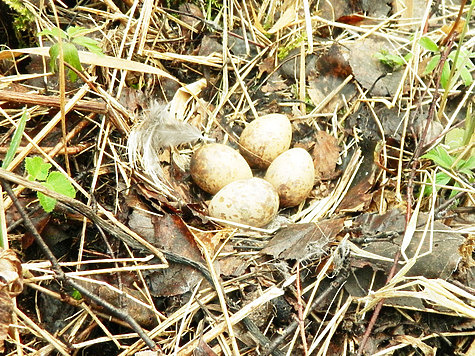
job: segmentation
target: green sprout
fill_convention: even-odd
[[[475,54],[467,49],[462,47],[457,50],[453,51],[449,54],[443,66],[441,74],[440,81],[442,88],[448,90],[450,82],[450,74],[453,67],[455,67],[454,76],[452,82],[456,82],[460,76],[463,86],[468,86],[472,84],[473,80],[471,72],[475,67],[471,59],[475,58]],[[422,47],[433,53],[432,57],[429,61],[423,73],[425,75],[432,73],[440,61],[441,57],[441,50],[437,44],[428,37],[422,37],[419,42]]]
[[[407,54],[403,57],[402,57],[398,55],[391,54],[386,50],[381,48],[380,52],[375,53],[373,56],[377,59],[383,64],[388,67],[393,71],[397,70],[408,62],[412,56],[411,52]]]
[[[450,131],[445,137],[445,145],[439,145],[434,148],[421,157],[432,160],[435,164],[449,172],[461,174],[464,174],[470,183],[475,182],[475,176],[474,172],[475,168],[475,150],[468,150],[463,157],[459,155],[451,154],[450,151],[457,151],[465,148],[472,138],[468,133],[469,126],[464,129],[456,128]],[[459,182],[454,182],[451,176],[443,171],[441,171],[435,174],[435,184],[438,185],[460,187]],[[427,195],[433,192],[430,186],[425,188],[424,193]],[[454,188],[449,196],[452,197],[458,192]]]
[[[52,164],[45,163],[41,157],[36,156],[34,157],[27,157],[25,160],[25,167],[28,174],[28,179],[34,181],[39,181],[44,186],[49,189],[72,198],[75,198],[76,192],[74,188],[65,175],[60,172],[56,171],[49,172]],[[46,212],[52,212],[57,202],[56,199],[47,196],[41,192],[37,192],[37,196],[41,205]]]
[[[91,31],[79,26],[71,26],[64,31],[57,27],[41,31],[38,35],[40,36],[45,35],[49,35],[54,37],[57,39],[61,37],[64,60],[68,64],[79,71],[82,71],[82,67],[79,58],[77,46],[83,46],[93,53],[102,55],[103,54],[98,42],[84,35]],[[59,43],[57,42],[49,48],[50,60],[50,65],[52,72],[56,72],[58,68],[57,63],[57,59],[59,55]],[[68,74],[71,81],[76,81],[78,75],[73,71],[69,69]]]

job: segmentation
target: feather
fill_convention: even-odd
[[[184,143],[190,143],[202,139],[207,140],[201,133],[199,129],[190,124],[176,119],[170,109],[170,104],[166,105],[162,105],[153,101],[149,110],[144,112],[140,121],[132,130],[129,136],[128,145],[128,155],[131,165],[136,168],[140,167],[151,177],[155,184],[159,185],[163,189],[169,192],[171,190],[170,185],[166,180],[158,158],[160,153],[163,148],[174,147]]]

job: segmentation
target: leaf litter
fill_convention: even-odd
[[[138,354],[149,351],[153,354],[348,354],[351,349],[359,354],[422,353],[470,354],[475,348],[470,335],[474,313],[473,205],[473,78],[473,4],[456,2],[306,1],[178,3],[139,0],[121,3],[90,1],[70,5],[24,2],[32,25],[22,33],[30,35],[28,46],[19,46],[13,37],[4,40],[10,47],[0,52],[1,83],[2,151],[12,163],[0,172],[0,180],[15,186],[15,193],[29,219],[15,210],[18,202],[5,194],[1,211],[1,302],[0,333],[6,355],[32,352]],[[312,191],[298,207],[281,209],[273,222],[261,228],[211,218],[207,209],[211,195],[200,190],[190,177],[189,162],[195,150],[212,140],[239,150],[239,134],[253,120],[269,113],[284,113],[291,121],[293,132],[292,146],[307,150],[314,162],[315,180]],[[83,43],[99,43],[103,54],[79,46],[73,67],[83,69],[74,83],[61,70],[51,74],[48,42],[43,37],[60,33],[51,23],[72,23],[85,29]],[[25,163],[34,158],[48,166],[53,177],[67,177],[77,193],[75,199],[62,196],[25,179]],[[55,199],[52,213],[39,212],[35,191]],[[24,128],[14,134],[26,104],[29,117]],[[78,282],[75,290],[55,267],[54,255],[66,277]],[[10,12],[2,12],[3,26],[13,23]],[[43,241],[51,253],[46,256],[37,250]],[[254,169],[253,176],[262,178],[266,172]],[[465,65],[453,65],[459,54]]]

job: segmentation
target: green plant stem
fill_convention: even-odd
[[[443,94],[441,101],[439,110],[437,115],[439,122],[442,117],[447,103],[447,99],[450,91],[450,84],[455,72],[457,66],[457,62],[464,38],[468,30],[468,25],[472,16],[472,13],[475,6],[475,0],[472,0],[470,7],[467,13],[465,24],[462,31],[453,61],[453,64],[449,75],[447,87]],[[447,37],[447,41],[450,41],[450,36],[454,36],[455,22],[452,30]],[[467,1],[465,1],[460,5],[462,9],[463,4]]]

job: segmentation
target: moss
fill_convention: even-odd
[[[1,0],[5,4],[16,13],[8,16],[13,17],[13,29],[16,38],[20,45],[29,45],[21,38],[24,38],[24,32],[29,32],[31,29],[31,24],[34,20],[34,14],[30,12],[21,0]]]

